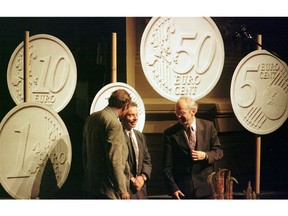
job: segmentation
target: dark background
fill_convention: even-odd
[[[74,57],[77,65],[77,83],[88,82],[89,108],[95,95],[100,89],[111,81],[111,44],[112,32],[117,32],[117,81],[126,83],[126,34],[125,17],[0,17],[0,120],[16,105],[10,95],[7,84],[7,67],[11,56],[16,47],[24,40],[24,32],[29,30],[30,36],[38,34],[50,34],[60,39],[68,46]],[[247,54],[255,49],[255,39],[257,34],[263,34],[263,48],[277,54],[286,62],[288,57],[288,18],[284,17],[212,17],[221,32],[224,42],[226,57],[236,55],[234,61],[238,62]],[[261,167],[263,176],[262,187],[265,191],[288,192],[288,171],[286,167],[288,151],[287,120],[286,123],[274,133],[262,136],[262,163]],[[82,131],[85,118],[89,113],[79,116],[76,111],[76,94],[78,90],[77,86],[74,95],[70,102],[59,114],[65,123],[70,135],[72,146],[72,164],[68,178],[65,184],[53,198],[81,198],[81,183],[83,174],[81,162],[81,153]],[[253,181],[254,167],[245,167],[245,162],[249,161],[254,164],[255,149],[253,147],[254,135],[244,130],[240,135],[244,138],[243,152],[248,154],[241,154],[235,153],[236,157],[227,155],[226,157],[239,167],[243,166],[242,173],[235,173],[238,180],[243,180],[243,184],[235,186],[235,190],[241,192],[245,186],[248,178]],[[103,58],[101,62],[97,61],[96,51],[100,44]],[[0,185],[0,197],[6,198],[10,197]],[[248,39],[243,32],[250,34],[253,39]],[[245,138],[250,137],[253,143],[247,143]],[[241,55],[234,52],[241,49]],[[243,25],[246,26],[247,31],[243,31]],[[221,134],[224,141],[226,134]],[[161,173],[154,174],[159,176]]]

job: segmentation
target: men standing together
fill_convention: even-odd
[[[83,140],[82,155],[84,171],[83,191],[86,198],[105,199],[143,199],[147,198],[146,183],[150,178],[152,168],[150,155],[146,143],[146,137],[139,131],[134,129],[138,121],[138,111],[137,104],[131,101],[129,93],[125,90],[119,89],[112,93],[108,101],[108,106],[102,110],[91,114],[86,120],[83,131]]]
[[[105,199],[147,199],[147,194],[146,183],[151,177],[152,166],[150,154],[147,147],[145,135],[135,129],[138,119],[138,108],[136,103],[132,102],[129,93],[122,88],[113,92],[108,101],[108,106],[102,110],[91,114],[87,119],[84,126],[83,135],[83,148],[82,154],[84,170],[84,177],[83,188],[86,198]],[[212,122],[194,117],[198,109],[197,103],[192,98],[186,97],[181,97],[176,103],[175,108],[175,112],[178,122],[164,131],[163,160],[163,173],[164,179],[167,185],[167,192],[172,198],[179,199],[209,199],[211,196],[207,180],[208,175],[213,172],[213,162],[220,160],[223,156],[223,150],[218,137],[217,132]]]

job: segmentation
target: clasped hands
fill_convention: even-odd
[[[139,176],[133,177],[132,176],[131,180],[133,184],[133,185],[136,189],[138,191],[141,189],[144,184],[144,179],[141,175],[137,175]]]
[[[205,152],[201,151],[192,150],[191,153],[193,160],[196,161],[202,160],[206,159],[207,155]]]

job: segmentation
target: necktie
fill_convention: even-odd
[[[188,141],[190,149],[193,150],[195,149],[196,142],[195,131],[194,131],[192,126],[189,126],[187,130],[188,139],[189,143]]]
[[[132,135],[132,133],[133,132],[129,131],[129,137],[133,147],[135,155],[136,165],[136,173],[138,173],[139,156],[139,152],[135,141]]]

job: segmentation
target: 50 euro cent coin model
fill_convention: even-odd
[[[177,101],[180,96],[189,96],[197,100],[207,95],[216,85],[221,75],[224,63],[224,46],[221,34],[217,26],[211,18],[207,17],[155,17],[150,20],[145,29],[141,39],[140,55],[142,67],[145,75],[148,81],[155,91],[165,98],[172,101]]]
[[[46,105],[33,102],[27,102],[18,105],[8,112],[8,113],[1,122],[0,127],[0,178],[1,184],[8,193],[15,199],[25,199],[48,198],[52,196],[62,187],[66,180],[70,170],[72,155],[71,144],[69,135],[64,123],[57,113],[50,107]]]

